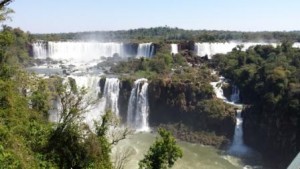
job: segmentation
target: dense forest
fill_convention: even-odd
[[[242,51],[237,47],[231,52],[225,55],[216,55],[210,64],[219,71],[234,84],[238,86],[241,92],[242,102],[246,104],[243,115],[244,119],[244,138],[247,144],[248,144],[264,153],[269,158],[277,159],[282,168],[290,162],[300,150],[300,73],[300,50],[297,48],[292,48],[292,44],[288,42],[284,42],[281,46],[276,47],[268,46],[257,46],[250,48],[246,51]]]
[[[193,40],[199,42],[214,42],[237,41],[241,41],[245,42],[252,41],[258,42],[262,41],[273,42],[279,42],[284,40],[288,40],[296,42],[300,42],[300,31],[280,32],[249,32],[229,31],[207,30],[186,30],[178,28],[173,28],[166,26],[165,27],[145,28],[127,30],[113,31],[100,31],[90,32],[68,33],[44,34],[35,34],[33,35],[36,39],[48,41],[56,41],[63,40],[61,41],[72,40],[87,40],[110,41],[131,41],[135,42],[142,41],[150,41],[154,42],[163,41],[170,41],[172,42],[188,40]]]

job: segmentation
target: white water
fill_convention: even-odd
[[[241,116],[241,110],[243,105],[238,103],[240,100],[240,92],[236,85],[232,85],[232,93],[229,100],[225,97],[222,89],[222,85],[227,82],[225,82],[225,77],[220,77],[220,80],[217,82],[211,82],[210,84],[213,86],[215,94],[216,94],[217,98],[221,99],[225,102],[233,105],[240,108],[241,109],[236,110],[236,123],[233,141],[228,151],[228,153],[232,155],[245,157],[246,156],[251,155],[252,151],[251,149],[244,144],[243,137],[243,127],[242,129],[243,120]]]
[[[149,111],[148,94],[148,80],[143,78],[141,79],[135,80],[133,89],[132,89],[129,101],[127,115],[127,124],[131,127],[139,131],[149,131],[148,116]]]
[[[220,80],[216,82],[212,82],[210,83],[212,86],[216,95],[216,97],[225,101],[228,102],[228,101],[224,95],[222,87],[223,83],[225,83],[225,78],[221,76],[222,77],[219,77]]]
[[[141,45],[140,43],[138,47],[137,56],[135,57],[139,58],[140,57],[144,57],[148,58],[153,56],[154,54],[154,47],[152,43],[141,43]]]
[[[106,78],[105,84],[103,92],[103,97],[105,100],[105,109],[109,109],[116,114],[117,117],[119,117],[119,112],[118,103],[120,87],[120,82],[118,78]]]
[[[178,44],[171,44],[171,54],[175,55],[176,54],[178,53]]]
[[[33,47],[33,54],[35,58],[40,59],[46,59],[47,57],[47,47],[46,43],[42,42],[37,42],[32,45]]]
[[[243,120],[241,116],[241,110],[237,110],[236,113],[237,113],[236,118],[236,123],[234,135],[233,141],[231,147],[229,148],[228,153],[233,155],[240,156],[247,156],[247,155],[250,151],[250,149],[244,144],[243,137],[243,127],[242,129]]]
[[[48,55],[46,45],[41,45],[41,43],[34,43],[33,45],[34,53],[34,57],[37,58],[44,59],[48,57],[55,60],[62,60],[82,62],[87,62],[95,60],[101,60],[101,57],[111,57],[115,55],[116,54],[122,57],[126,57],[126,55],[124,51],[124,48],[122,43],[110,43],[90,42],[48,42]]]
[[[51,59],[58,60],[74,60],[82,62],[85,62],[95,60],[100,60],[102,56],[103,57],[111,57],[115,54],[119,54],[118,55],[123,57],[124,55],[123,44],[121,43],[110,43],[88,42],[48,42],[49,48],[49,56]]]
[[[83,86],[83,88],[87,89],[87,93],[84,98],[84,101],[85,103],[92,102],[94,103],[88,106],[88,111],[84,113],[83,118],[84,118],[84,122],[88,124],[91,127],[89,128],[93,128],[95,119],[97,121],[99,121],[100,120],[103,113],[102,109],[104,104],[102,100],[99,99],[100,87],[99,85],[100,77],[87,75],[83,76],[68,76],[70,77],[74,79],[75,79],[78,90],[80,90]]]
[[[242,50],[244,51],[248,49],[249,47],[257,45],[271,45],[275,47],[278,45],[275,43],[256,43],[252,42],[242,43],[235,42],[217,43],[209,43],[205,42],[203,43],[195,43],[195,52],[197,56],[203,57],[207,55],[208,59],[211,59],[212,56],[216,54],[225,54],[231,51],[232,51],[233,48],[237,47],[237,45],[243,45],[243,46]]]
[[[293,44],[293,47],[296,48],[300,48],[300,42],[297,42]]]

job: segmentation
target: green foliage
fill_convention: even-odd
[[[269,157],[272,153],[281,154],[280,161],[288,164],[299,151],[300,143],[299,127],[300,117],[300,66],[298,63],[300,56],[300,49],[292,47],[290,42],[285,41],[281,45],[276,47],[268,46],[257,46],[250,48],[246,51],[235,50],[225,55],[218,55],[213,61],[213,65],[219,69],[223,75],[239,87],[241,94],[243,103],[249,105],[245,108],[244,115],[244,120],[245,138],[252,137],[244,140],[249,142],[252,146],[256,147]]]
[[[32,93],[31,98],[32,108],[39,112],[42,112],[46,118],[48,116],[48,112],[50,108],[50,92],[47,85],[45,80],[40,80],[38,85],[37,90]]]
[[[144,159],[139,162],[139,168],[142,169],[164,169],[171,168],[175,163],[178,158],[182,158],[183,154],[182,155],[182,150],[176,145],[176,141],[174,137],[167,131],[163,129],[159,129],[158,132],[161,138],[157,138],[155,142],[149,149],[149,150],[145,156]]]
[[[163,41],[164,42],[174,42],[190,40],[204,42],[222,42],[235,40],[244,41],[259,41],[263,39],[267,41],[271,41],[276,40],[281,41],[285,40],[298,41],[300,40],[300,35],[299,31],[281,32],[250,32],[228,31],[202,30],[186,30],[178,28],[172,28],[165,26],[166,27],[144,28],[127,30],[115,31],[97,31],[91,32],[69,33],[47,34],[37,34],[33,35],[38,39],[47,40],[76,40],[84,38],[84,39],[88,38],[92,36],[96,39],[106,41],[112,40],[119,41],[144,42],[148,41],[155,42]]]
[[[284,43],[276,48],[269,46],[258,46],[250,48],[245,52],[236,50],[224,56],[219,56],[215,58],[215,66],[219,67],[222,73],[228,78],[233,80],[235,84],[237,84],[241,90],[242,94],[249,99],[245,101],[260,103],[259,104],[267,103],[268,109],[272,108],[273,109],[286,105],[289,99],[293,99],[296,95],[295,95],[290,98],[286,99],[286,92],[290,90],[289,84],[294,83],[298,84],[300,79],[294,75],[299,71],[300,67],[295,65],[294,61],[300,57],[300,52],[298,49],[292,48],[289,43]]]

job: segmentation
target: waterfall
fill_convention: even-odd
[[[242,126],[243,120],[241,116],[241,110],[243,105],[242,104],[238,104],[236,103],[240,101],[240,93],[238,87],[234,85],[232,85],[232,92],[229,100],[225,97],[222,88],[223,83],[225,83],[225,78],[221,76],[219,81],[217,82],[212,82],[210,83],[212,86],[217,97],[217,98],[221,99],[226,103],[233,105],[240,108],[236,110],[236,124],[235,128],[233,141],[228,151],[228,153],[233,155],[242,156],[248,155],[251,150],[251,149],[244,144],[243,139],[243,130]]]
[[[121,57],[127,57],[124,47],[123,43],[115,43],[111,42],[111,43],[89,42],[48,42],[48,46],[44,43],[38,42],[33,44],[33,50],[35,59],[36,58],[45,59],[47,55],[50,59],[59,60],[65,60],[81,62],[86,62],[96,60],[100,60],[102,56],[103,57],[112,57],[115,55],[117,55]]]
[[[231,146],[228,151],[229,153],[230,154],[238,156],[244,156],[248,154],[250,150],[244,143],[243,138],[243,127],[242,129],[243,120],[241,116],[241,110],[236,110],[236,124],[235,128],[233,141]]]
[[[139,44],[138,48],[137,57],[146,57],[148,58],[153,56],[154,55],[154,51],[155,49],[153,44],[151,43],[143,43]]]
[[[239,97],[240,93],[240,92],[237,86],[233,85],[232,86],[232,93],[230,97],[230,101],[234,103],[236,103],[240,101],[240,95]]]
[[[122,43],[109,43],[89,42],[48,42],[49,57],[52,59],[57,60],[73,60],[81,62],[83,61],[87,61],[98,60],[102,58],[100,57],[111,57],[115,55],[116,54],[122,57],[125,55]]]
[[[300,42],[295,42],[292,47],[296,48],[300,48]]]
[[[244,144],[243,137],[243,119],[241,115],[242,111],[241,109],[237,109],[236,112],[236,124],[235,128],[233,141],[231,146],[228,151],[230,154],[238,156],[246,156],[251,150]],[[230,103],[236,106],[243,106],[239,104],[236,103],[240,101],[240,93],[238,87],[234,85],[232,85],[232,92],[230,98]]]
[[[32,44],[33,50],[33,54],[34,58],[41,59],[46,59],[47,57],[47,43],[43,42],[37,42]]]
[[[237,46],[237,44],[235,43],[208,43],[204,42],[206,43],[195,43],[195,51],[196,55],[200,56],[201,57],[207,56],[210,60],[212,56],[218,53],[220,53],[224,54],[229,52],[232,51],[233,48]]]
[[[249,42],[241,43],[235,42],[217,43],[210,43],[205,42],[201,43],[195,43],[195,47],[194,51],[196,55],[202,57],[207,56],[209,60],[210,59],[211,59],[213,55],[218,54],[225,54],[232,51],[232,49],[236,47],[237,45],[241,45],[243,46],[242,50],[244,51],[251,47],[251,46],[260,45],[271,45],[274,47],[278,46],[277,45],[276,43],[272,43],[254,42]]]
[[[178,53],[178,44],[171,44],[171,54],[175,55],[176,54]]]
[[[119,79],[115,78],[106,78],[105,84],[103,92],[103,97],[105,100],[105,109],[109,109],[116,114],[117,117],[119,117],[119,110],[118,103],[120,87],[120,83]]]
[[[225,96],[224,95],[222,87],[223,83],[225,83],[225,78],[221,76],[219,81],[216,82],[212,82],[210,83],[212,86],[217,98],[221,99],[225,101],[227,100]]]
[[[132,127],[140,131],[147,131],[149,130],[148,117],[149,108],[148,97],[147,88],[148,90],[148,80],[143,78],[142,79],[135,80],[133,89],[132,89],[129,101],[127,117],[127,124]]]

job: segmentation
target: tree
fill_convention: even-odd
[[[157,138],[153,145],[150,148],[144,158],[139,163],[139,168],[142,169],[165,169],[170,168],[173,166],[177,159],[182,157],[183,156],[182,151],[179,146],[176,145],[176,141],[174,137],[171,134],[171,133],[165,130],[160,128],[158,131],[160,138]]]
[[[14,0],[1,0],[0,3],[0,22],[2,21],[6,21],[4,20],[9,19],[7,15],[14,12],[12,11],[14,10],[12,10],[8,8],[6,8],[7,5],[13,1]]]
[[[108,109],[99,121],[95,121],[95,129],[89,127],[83,120],[83,114],[89,110],[89,107],[97,101],[95,100],[91,100],[85,96],[86,92],[86,89],[77,89],[75,81],[70,78],[68,80],[68,84],[64,85],[61,80],[58,80],[55,88],[61,109],[59,111],[59,120],[51,134],[49,139],[49,143],[46,149],[51,159],[56,162],[59,168],[89,168],[110,169],[114,167],[111,161],[110,156],[112,146],[121,140],[126,138],[126,136],[131,132],[127,128],[123,129],[117,129],[119,120],[114,118],[113,113]]]

